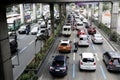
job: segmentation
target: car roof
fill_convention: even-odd
[[[71,41],[69,40],[61,40],[61,43],[69,43]]]
[[[90,52],[83,52],[82,55],[83,58],[94,58],[94,54]]]
[[[97,33],[98,34],[94,34],[94,36],[101,36],[101,34]]]
[[[78,37],[88,37],[88,35],[81,35]]]
[[[53,60],[64,61],[66,57],[62,55],[57,55],[53,58],[55,59]]]
[[[114,58],[120,58],[120,53],[115,51],[110,51],[108,52],[111,57]]]

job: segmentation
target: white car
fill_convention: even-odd
[[[91,70],[96,71],[96,62],[94,54],[90,52],[84,52],[80,54],[79,67],[80,70]]]
[[[101,43],[102,44],[103,43],[103,39],[101,34],[97,33],[95,34],[93,34],[93,36],[91,38],[94,44],[95,43]]]
[[[31,31],[30,33],[33,35],[36,35],[38,31],[38,27],[34,27]]]
[[[37,35],[37,39],[38,38],[43,35],[45,35],[45,29],[40,29],[37,34],[36,37]]]
[[[78,46],[89,46],[89,41],[90,43],[89,38],[89,36],[85,34],[81,35],[80,34],[78,42]]]

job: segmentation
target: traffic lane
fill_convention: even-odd
[[[18,78],[18,76],[20,76],[21,73],[23,72],[27,64],[29,64],[30,62],[34,57],[36,52],[37,53],[40,50],[40,43],[39,42],[36,43],[36,47],[35,47],[35,42],[34,41],[27,44],[28,45],[26,48],[24,48],[25,49],[19,52],[18,52],[18,56],[19,56],[19,65],[17,65],[18,64],[18,57],[17,56],[15,56],[12,58],[12,64],[16,66],[13,68],[13,77],[14,77],[14,80],[16,80]],[[36,49],[35,49],[36,48]]]
[[[102,56],[104,52],[109,51],[116,51],[112,48],[114,47],[111,47],[111,46],[105,38],[103,36],[103,40],[104,40],[103,44],[99,45],[101,44],[92,44],[92,46],[94,50],[94,51],[98,51],[96,52],[96,56],[99,57],[96,59],[99,59],[101,64],[100,67],[101,70],[104,77],[105,78],[107,78],[109,80],[114,80],[112,79],[118,80],[119,78],[118,74],[119,75],[118,73],[117,76],[115,72],[115,74],[111,74],[111,73],[107,71],[106,67],[103,62],[102,60]],[[99,33],[98,30],[97,32]],[[106,73],[107,73],[107,74],[106,75]],[[111,76],[112,76],[112,77],[111,78]]]
[[[29,43],[35,39],[36,39],[36,35],[31,35],[29,32],[29,35],[23,34],[21,34],[17,33],[17,37],[18,45],[18,49],[22,49],[24,47]],[[31,24],[31,29],[34,27],[38,26],[38,24]]]

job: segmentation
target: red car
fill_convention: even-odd
[[[83,35],[87,33],[86,32],[85,29],[81,29],[77,31],[77,37],[79,37],[79,35]]]
[[[96,34],[96,30],[95,27],[89,27],[87,30],[89,35],[90,33],[91,35]]]

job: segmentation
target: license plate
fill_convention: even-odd
[[[55,71],[61,71],[57,69],[56,69]]]

